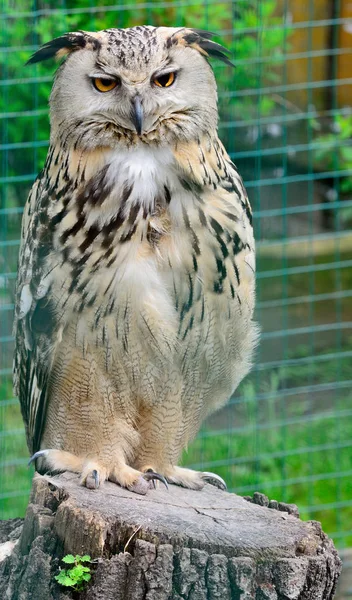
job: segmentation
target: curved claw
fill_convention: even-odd
[[[98,471],[94,468],[88,476],[87,476],[85,484],[88,489],[98,489],[100,485],[100,477]]]
[[[214,473],[208,472],[203,472],[202,475],[202,479],[206,482],[224,491],[228,490],[227,489],[227,486],[225,481],[218,475]]]
[[[32,462],[36,460],[38,458],[43,456],[47,456],[49,452],[49,450],[39,450],[32,455],[28,462],[28,466],[30,466]]]
[[[99,488],[100,483],[100,479],[98,471],[95,468],[92,473],[94,481],[95,481],[95,487],[96,489]]]
[[[165,486],[167,490],[168,488],[168,484],[165,478],[161,475],[151,470],[147,470],[142,476],[146,481],[153,481],[158,480],[162,482]]]

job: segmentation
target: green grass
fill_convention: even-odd
[[[0,494],[0,519],[5,519],[23,516],[28,502],[28,498],[33,472],[33,468],[29,469],[27,466],[28,458],[28,452],[26,444],[23,425],[18,401],[11,399],[13,395],[11,382],[8,377],[0,386],[0,400],[4,399],[0,404],[0,471],[1,475]]]

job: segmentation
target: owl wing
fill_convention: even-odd
[[[14,365],[14,389],[19,398],[26,431],[27,441],[30,452],[39,450],[47,403],[47,386],[55,346],[52,336],[56,326],[54,315],[50,313],[50,275],[48,271],[47,260],[51,250],[51,240],[50,229],[47,224],[47,216],[48,197],[43,190],[44,186],[42,180],[38,178],[32,188],[25,206],[23,217],[17,281],[16,286],[14,332],[15,342]]]

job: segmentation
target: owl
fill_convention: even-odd
[[[255,288],[255,258],[251,208],[240,176],[219,139],[216,82],[208,59],[214,57],[231,64],[223,47],[213,41],[209,32],[184,28],[141,26],[131,28],[68,33],[43,45],[29,60],[29,64],[55,57],[64,59],[56,74],[50,98],[51,135],[47,159],[32,188],[24,210],[16,294],[14,382],[20,401],[30,453],[39,470],[79,472],[81,484],[94,489],[107,479],[142,495],[158,480],[200,490],[206,481],[223,489],[226,483],[216,475],[177,466],[182,452],[197,433],[203,420],[224,405],[250,368],[258,331],[253,319]]]

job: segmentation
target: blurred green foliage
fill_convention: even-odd
[[[345,114],[335,115],[333,120],[329,126],[330,132],[319,134],[315,139],[315,143],[319,145],[314,151],[314,163],[317,170],[324,170],[352,172],[352,115],[349,108]],[[352,178],[350,174],[337,178],[337,194],[341,194],[342,200],[345,196],[349,198],[352,192]],[[346,207],[342,204],[339,213],[340,220],[345,227],[352,223],[352,207]],[[315,120],[314,125],[316,129],[320,129],[321,125]]]
[[[314,157],[316,165],[321,167],[322,166],[327,170],[333,170],[352,171],[352,114],[339,114],[335,116],[333,121],[330,125],[330,133],[322,134],[316,137],[315,142],[319,143],[320,147],[315,150]],[[339,190],[343,193],[347,193],[352,192],[352,177],[340,178]]]
[[[215,62],[219,91],[229,90],[222,106],[226,118],[245,118],[257,113],[268,114],[274,107],[274,101],[269,97],[246,96],[236,99],[236,90],[252,90],[261,87],[265,81],[272,81],[278,79],[278,72],[273,67],[282,60],[284,42],[289,32],[282,26],[282,17],[275,16],[276,0],[261,0],[259,11],[256,0],[240,3],[216,2],[186,2],[178,6],[171,3],[155,2],[147,8],[140,1],[134,4],[120,3],[121,7],[106,7],[106,0],[95,0],[94,12],[90,12],[87,0],[69,0],[65,2],[65,9],[75,11],[69,15],[57,5],[58,10],[48,10],[46,15],[28,20],[28,11],[33,10],[33,3],[28,0],[24,0],[16,17],[8,20],[1,32],[1,45],[5,48],[0,57],[0,67],[3,93],[0,97],[0,112],[9,113],[8,118],[1,120],[1,139],[17,146],[9,148],[7,175],[12,178],[28,175],[34,177],[45,159],[49,134],[47,106],[52,81],[53,63],[24,67],[30,55],[43,43],[68,31],[103,29],[113,27],[127,27],[139,24],[148,24],[168,26],[184,26],[210,30],[216,32],[216,40],[223,44],[231,51],[236,67],[234,71]],[[22,181],[11,181],[11,186],[7,191],[7,207],[23,205],[24,199]],[[14,15],[14,8],[12,0],[5,0],[3,11],[5,15]],[[37,10],[45,10],[49,4],[43,0],[36,3]],[[264,62],[258,66],[257,60],[259,44],[261,58]],[[256,30],[260,27],[260,35]]]

